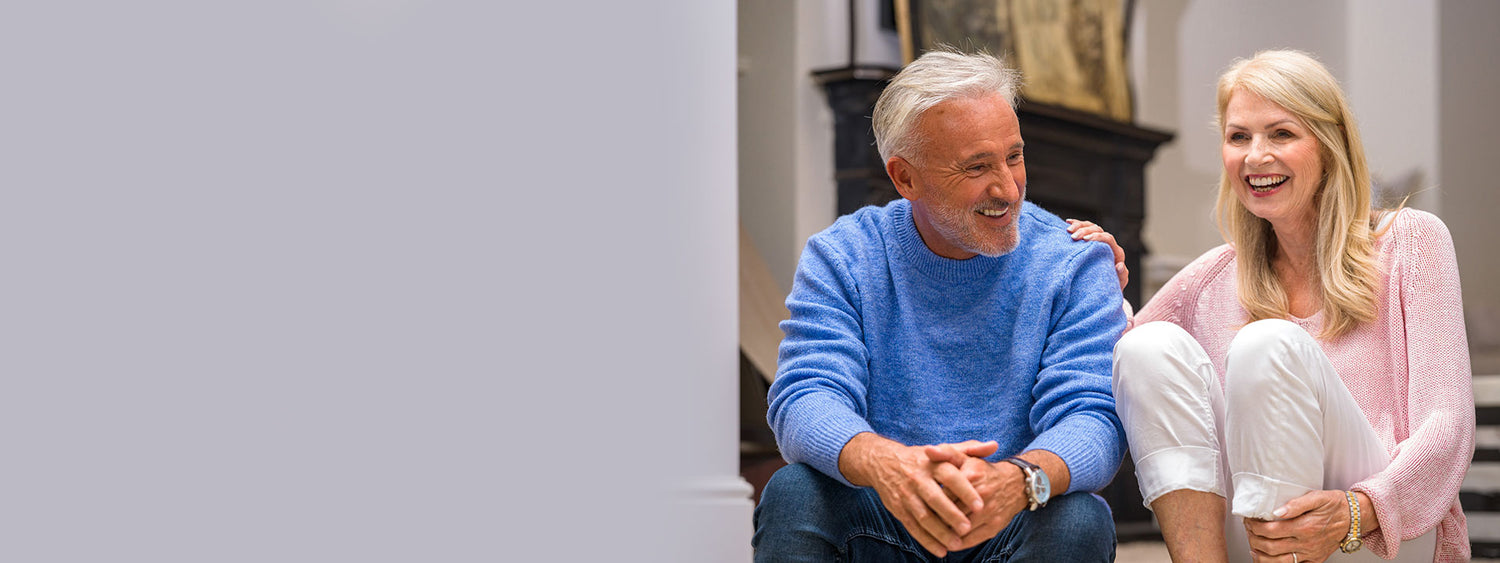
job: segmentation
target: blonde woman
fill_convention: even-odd
[[[1336,79],[1314,58],[1296,51],[1267,51],[1237,62],[1219,78],[1216,107],[1224,160],[1216,213],[1227,244],[1208,251],[1174,276],[1130,322],[1131,328],[1115,349],[1114,390],[1144,499],[1155,514],[1174,561],[1319,562],[1345,551],[1337,560],[1467,561],[1471,551],[1457,493],[1473,452],[1474,412],[1458,273],[1450,233],[1437,217],[1414,209],[1372,210],[1369,174],[1358,130]],[[1113,238],[1090,222],[1073,222],[1074,238],[1113,243]]]

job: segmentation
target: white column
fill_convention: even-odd
[[[749,487],[737,478],[734,5],[727,1],[673,0],[508,3],[405,0],[203,3],[146,0],[16,4],[0,20],[0,124],[0,248],[6,265],[0,292],[4,438],[5,558],[20,561],[749,561]]]

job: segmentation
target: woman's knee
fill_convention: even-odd
[[[1226,360],[1226,368],[1231,375],[1229,379],[1233,393],[1262,393],[1267,385],[1276,386],[1289,378],[1306,377],[1309,370],[1305,369],[1307,355],[1320,350],[1316,340],[1305,330],[1297,324],[1282,319],[1266,319],[1249,323],[1237,333],[1230,345]]]
[[[1162,321],[1155,321],[1138,326],[1124,334],[1115,346],[1115,361],[1153,358],[1170,351],[1173,345],[1185,339],[1191,341],[1192,337],[1184,329],[1173,323]]]
[[[1118,399],[1119,395],[1132,396],[1138,393],[1153,394],[1163,383],[1162,378],[1171,379],[1177,375],[1170,370],[1160,369],[1166,365],[1183,364],[1182,356],[1193,354],[1192,350],[1199,348],[1190,334],[1175,324],[1158,321],[1139,326],[1126,333],[1117,344],[1114,351],[1114,390]]]
[[[1303,344],[1315,342],[1310,334],[1297,324],[1281,319],[1264,319],[1248,324],[1240,330],[1230,344],[1229,356],[1232,360],[1235,356],[1256,355],[1284,351]]]

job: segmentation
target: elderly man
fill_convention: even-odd
[[[755,512],[756,561],[1051,561],[1111,561],[1116,538],[1109,509],[1096,495],[1118,469],[1125,447],[1110,388],[1111,353],[1125,322],[1112,252],[1105,244],[1073,241],[1063,220],[1025,201],[1024,141],[1013,106],[1018,74],[990,55],[929,52],[896,75],[878,100],[873,116],[878,148],[903,199],[846,216],[808,241],[796,274],[768,416],[788,465],[772,477]]]

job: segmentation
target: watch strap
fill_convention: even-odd
[[[1021,458],[1012,456],[1003,460],[1013,464],[1019,467],[1023,474],[1026,487],[1024,489],[1028,504],[1027,511],[1035,511],[1042,505],[1039,501],[1033,488],[1036,479],[1035,475],[1042,471],[1039,466]]]
[[[1360,539],[1361,527],[1360,508],[1356,497],[1353,491],[1345,491],[1346,499],[1348,503],[1350,512],[1350,527],[1346,536],[1339,546],[1341,551],[1345,553],[1353,553],[1362,547],[1362,542]]]

